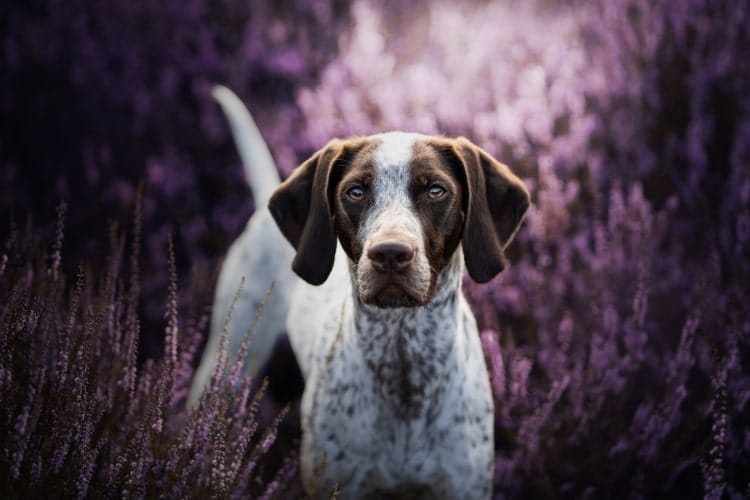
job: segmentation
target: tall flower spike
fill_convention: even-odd
[[[726,435],[730,417],[727,410],[727,391],[726,386],[729,361],[717,355],[713,355],[714,371],[711,378],[713,394],[711,413],[712,419],[711,434],[712,440],[710,449],[706,458],[700,461],[705,490],[704,500],[719,500],[726,488],[726,475],[724,463],[724,456],[726,449]],[[735,337],[734,332],[730,336]]]
[[[165,339],[165,353],[170,371],[173,371],[177,364],[178,326],[178,292],[176,262],[173,238],[171,232],[168,236],[168,262],[169,288],[166,312],[167,325]]]
[[[128,330],[132,329],[137,321],[137,311],[140,294],[140,267],[139,263],[141,242],[142,224],[142,208],[143,182],[140,182],[138,187],[133,208],[133,229],[130,259],[129,287],[127,299],[127,320],[126,327]]]
[[[243,463],[248,446],[258,427],[257,415],[260,408],[261,401],[268,387],[268,380],[264,379],[262,384],[254,396],[249,411],[244,418],[240,420],[240,431],[235,442],[235,450],[228,468],[229,480],[234,482]],[[240,410],[245,410],[241,406]]]
[[[211,384],[208,389],[203,391],[205,396],[207,392],[217,390],[221,380],[225,375],[227,356],[226,348],[228,339],[230,325],[235,306],[244,288],[245,281],[245,277],[242,276],[237,290],[232,299],[222,329],[222,336],[213,375]]]
[[[287,405],[277,414],[272,423],[265,431],[259,442],[253,449],[249,461],[242,475],[248,476],[253,472],[261,457],[266,454],[275,441],[278,433],[278,428],[281,422],[286,416],[289,410],[289,406]]]
[[[264,311],[275,286],[275,282],[272,282],[265,294],[257,310],[253,321],[244,336],[240,348],[237,353],[235,361],[231,369],[229,381],[230,386],[233,387],[237,385],[244,365],[251,340],[260,319]]]
[[[67,379],[71,352],[70,351],[76,323],[76,317],[78,313],[86,280],[83,268],[79,267],[74,290],[71,296],[71,304],[67,322],[64,329],[61,331],[57,341],[57,351],[58,357],[56,375],[57,382],[61,388]]]
[[[53,282],[57,282],[62,258],[62,248],[64,236],[65,215],[67,210],[67,204],[61,201],[57,208],[57,223],[54,243],[52,249],[51,264],[49,272],[52,277]]]
[[[293,450],[284,460],[284,462],[282,466],[268,485],[259,498],[259,500],[270,500],[277,497],[286,485],[290,484],[293,479],[299,472],[299,455]]]

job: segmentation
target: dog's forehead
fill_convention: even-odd
[[[380,182],[399,183],[405,190],[409,184],[408,179],[416,175],[422,175],[430,173],[434,175],[437,170],[444,171],[449,170],[441,154],[436,145],[437,138],[416,133],[398,132],[391,132],[370,136],[373,147],[368,153],[366,162],[374,171],[376,183]]]
[[[414,155],[415,145],[426,137],[419,134],[402,132],[390,132],[371,137],[379,143],[374,152],[374,164],[378,170],[385,170],[402,169],[408,166]]]

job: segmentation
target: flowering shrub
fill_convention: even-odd
[[[533,192],[534,202],[512,252],[513,266],[487,287],[464,283],[481,327],[496,398],[496,491],[499,496],[599,498],[679,495],[737,496],[749,486],[750,451],[741,415],[747,414],[750,391],[746,353],[750,339],[748,316],[748,214],[750,210],[750,97],[750,64],[744,54],[750,41],[750,10],[743,2],[647,2],[629,0],[588,4],[417,3],[401,12],[381,13],[374,2],[360,1],[353,5],[354,28],[342,39],[340,55],[324,69],[319,86],[300,91],[297,101],[307,116],[310,142],[322,143],[326,137],[399,129],[468,136],[517,169]],[[396,25],[390,15],[408,19]]]
[[[207,328],[208,313],[205,307],[190,308],[178,319],[179,303],[174,249],[169,238],[168,260],[169,288],[167,299],[164,357],[138,366],[135,357],[141,329],[137,308],[139,285],[137,232],[129,266],[122,265],[125,239],[114,227],[110,234],[110,256],[101,274],[83,265],[71,283],[60,267],[63,230],[61,215],[52,252],[45,252],[33,233],[14,231],[1,256],[0,281],[0,406],[2,410],[0,430],[0,490],[4,497],[25,498],[67,497],[180,497],[227,496],[250,493],[269,497],[289,487],[289,480],[296,472],[296,454],[285,451],[285,462],[275,464],[276,476],[264,477],[262,470],[269,458],[285,408],[261,431],[261,399],[265,386],[253,395],[250,378],[240,375],[240,365],[227,366],[225,352],[199,407],[190,413],[183,408],[193,373],[193,357]],[[190,297],[204,301],[208,299],[206,287],[189,290]]]
[[[496,496],[501,497],[739,497],[750,492],[750,441],[746,423],[750,407],[750,259],[750,8],[743,0],[462,2],[320,1],[273,6],[232,2],[147,3],[138,8],[114,2],[44,3],[3,7],[0,85],[10,91],[0,101],[3,117],[0,198],[3,208],[51,213],[48,203],[70,198],[67,255],[103,255],[94,221],[128,211],[143,178],[143,273],[122,271],[123,238],[114,229],[110,238],[111,257],[99,278],[85,264],[80,279],[68,284],[71,259],[60,261],[60,237],[49,256],[19,230],[10,231],[0,265],[2,315],[0,319],[0,405],[3,409],[1,483],[17,496],[37,495],[61,484],[72,495],[126,492],[175,496],[180,490],[227,495],[274,493],[297,472],[287,437],[265,452],[272,438],[247,440],[260,414],[272,424],[279,410],[248,399],[247,383],[231,371],[216,380],[198,413],[190,415],[179,409],[205,325],[213,262],[239,231],[252,209],[223,120],[205,92],[213,80],[232,86],[247,101],[284,173],[331,137],[399,129],[468,136],[523,176],[535,201],[509,253],[512,265],[490,285],[464,284],[480,326],[496,399]],[[136,361],[137,344],[166,337],[166,350],[144,365]],[[173,287],[166,301],[162,290],[200,261],[177,303]],[[166,240],[173,231],[178,261],[170,263]],[[166,336],[158,330],[164,302],[168,304]],[[262,477],[256,459],[269,461]]]
[[[0,135],[3,139],[0,160],[0,205],[3,215],[13,210],[23,218],[27,212],[50,214],[59,200],[71,200],[68,222],[68,247],[74,255],[103,258],[107,252],[100,235],[106,233],[108,219],[123,220],[129,212],[138,183],[143,181],[144,265],[143,292],[144,321],[151,325],[160,317],[160,294],[167,284],[165,249],[167,234],[174,234],[181,273],[200,261],[214,263],[244,226],[253,206],[225,121],[209,93],[214,82],[225,83],[251,104],[254,115],[265,134],[277,161],[288,169],[295,163],[300,145],[293,140],[303,120],[294,102],[295,89],[314,81],[321,65],[335,55],[335,34],[346,21],[349,13],[339,0],[294,1],[280,5],[232,0],[227,2],[158,0],[134,3],[48,0],[40,2],[11,2],[0,8]]]

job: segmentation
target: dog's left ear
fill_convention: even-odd
[[[336,172],[341,166],[338,162],[346,150],[346,141],[334,139],[299,166],[292,173],[274,192],[269,201],[269,209],[281,232],[296,250],[296,255],[292,263],[292,269],[303,279],[313,285],[320,285],[326,280],[332,269],[336,248],[336,237],[333,227],[332,214],[330,202],[331,187],[335,182]]]
[[[474,281],[484,283],[490,280],[505,268],[504,248],[509,244],[521,223],[530,203],[530,196],[522,181],[505,165],[496,160],[486,152],[465,138],[461,137],[452,142],[452,150],[462,164],[467,197],[466,206],[466,220],[461,241],[466,265],[469,273]]]

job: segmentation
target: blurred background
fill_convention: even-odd
[[[227,126],[209,91],[215,82],[231,87],[248,105],[284,175],[330,138],[398,129],[468,137],[519,173],[532,193],[533,206],[509,253],[513,265],[489,285],[464,284],[479,321],[496,397],[496,489],[498,497],[741,497],[750,493],[750,139],[750,6],[745,0],[654,0],[415,1],[333,0],[258,2],[234,0],[65,0],[7,1],[0,8],[0,244],[29,224],[53,240],[58,203],[67,202],[62,266],[72,276],[81,262],[94,266],[108,256],[112,223],[132,233],[134,204],[141,185],[141,360],[161,356],[168,272],[167,235],[174,237],[181,308],[207,307],[218,263],[255,208]]]

